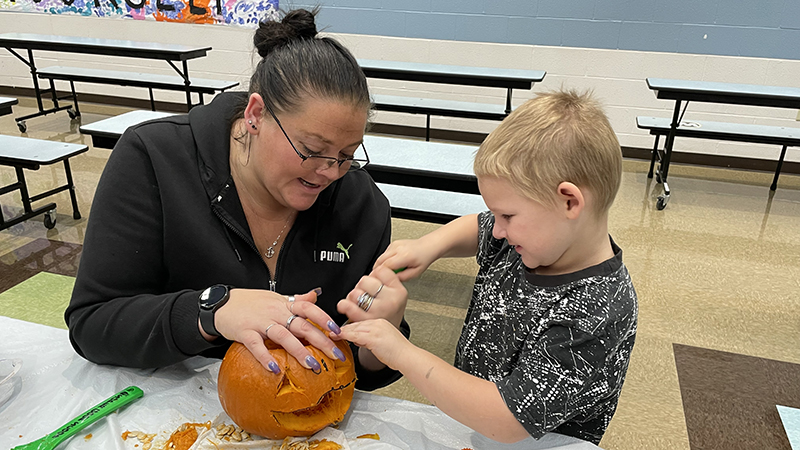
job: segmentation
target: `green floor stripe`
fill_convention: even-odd
[[[44,272],[38,274],[0,294],[0,315],[59,328],[66,328],[63,316],[65,310],[69,302],[75,279],[72,277]]]

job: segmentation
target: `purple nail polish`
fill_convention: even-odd
[[[311,356],[307,356],[305,359],[306,364],[310,367],[313,372],[318,373],[321,371],[321,367],[319,363],[316,359]]]
[[[271,360],[268,364],[269,369],[275,374],[279,374],[281,372],[279,367],[276,362],[272,361]]]
[[[341,329],[340,328],[335,322],[331,321],[329,321],[327,325],[328,325],[329,330],[333,332],[333,333],[337,335],[341,333]]]
[[[318,296],[322,295],[322,288],[320,287],[318,287],[312,290],[316,293],[317,297]]]
[[[346,358],[342,351],[337,347],[334,347],[333,350],[334,355],[341,361],[344,362],[346,361]]]

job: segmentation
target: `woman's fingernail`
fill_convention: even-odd
[[[269,369],[275,374],[280,374],[280,369],[276,362],[272,361],[271,360],[268,364]]]
[[[318,373],[321,371],[321,367],[319,363],[316,359],[309,355],[305,359],[306,364],[308,365],[313,372]]]
[[[334,347],[333,350],[334,355],[341,361],[344,362],[346,361],[346,358],[342,351],[337,347]]]
[[[320,287],[318,287],[313,289],[313,293],[314,291],[318,297],[319,296],[322,294],[322,288]]]
[[[328,327],[330,331],[337,335],[341,333],[341,329],[340,328],[336,323],[332,321],[328,321]]]

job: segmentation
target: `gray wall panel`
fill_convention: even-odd
[[[593,48],[793,59],[800,60],[800,41],[795,30],[800,30],[800,0],[527,0],[504,1],[470,0],[329,0],[320,2],[323,11],[318,24],[334,32],[432,39]],[[282,8],[298,6],[283,2]]]
[[[621,26],[619,41],[619,47],[624,49],[646,51],[676,52],[678,49],[678,41],[681,31],[681,25],[677,24],[665,23],[623,22]]]
[[[560,46],[562,43],[562,36],[564,25],[564,19],[539,18],[533,17],[513,17],[509,19],[509,25],[508,36],[509,42],[518,43],[526,43],[535,42],[539,45],[554,46]]]
[[[562,46],[577,47],[600,48],[609,49],[618,48],[619,37],[622,22],[615,21],[573,20],[565,20],[562,35]]]

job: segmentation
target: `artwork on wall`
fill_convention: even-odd
[[[279,0],[0,0],[0,11],[33,12],[55,14],[68,14],[88,16],[133,18],[131,19],[189,23],[226,24],[255,28],[260,21],[277,19]]]

